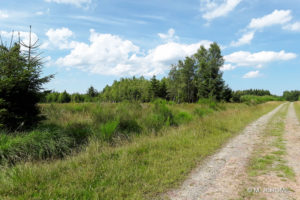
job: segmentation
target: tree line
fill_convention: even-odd
[[[211,44],[209,49],[205,49],[203,45],[195,54],[189,57],[188,56],[183,60],[179,60],[177,64],[171,66],[171,69],[167,76],[158,81],[154,75],[149,81],[142,77],[138,78],[123,78],[119,81],[115,81],[111,86],[106,86],[100,94],[100,100],[117,102],[125,100],[135,100],[144,102],[148,102],[156,98],[161,98],[174,101],[178,103],[185,102],[195,102],[202,98],[207,98],[218,101],[229,101],[232,96],[232,91],[225,83],[222,77],[222,73],[220,69],[224,65],[224,60],[219,46],[215,43]]]
[[[40,100],[41,103],[67,103],[72,102],[76,103],[87,102],[92,102],[99,101],[98,94],[99,94],[97,90],[92,86],[91,87],[90,86],[85,94],[76,93],[70,94],[66,91],[66,90],[62,92],[50,91],[44,91]]]
[[[157,98],[160,98],[173,101],[178,103],[185,102],[195,102],[203,98],[207,98],[218,101],[229,101],[232,97],[232,91],[225,83],[222,77],[222,73],[220,69],[224,65],[224,60],[219,46],[215,43],[211,44],[209,49],[204,48],[202,45],[195,54],[189,57],[188,56],[183,60],[179,60],[177,64],[171,66],[171,69],[167,76],[158,81],[155,75],[149,80],[148,80],[143,77],[122,78],[118,81],[116,81],[110,86],[107,85],[100,93],[94,92],[92,96],[91,91],[97,91],[92,87],[89,88],[86,94],[69,94],[65,91],[61,93],[55,92],[51,92],[45,95],[43,102],[58,102],[62,103],[69,102],[83,102],[99,100],[99,101],[120,102],[126,100],[131,101],[150,102]]]
[[[288,101],[296,101],[300,100],[300,91],[296,90],[292,90],[294,91],[284,91],[283,95],[284,99],[286,99]]]

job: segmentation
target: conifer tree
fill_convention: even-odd
[[[40,111],[37,105],[41,96],[42,85],[48,82],[53,76],[53,75],[41,77],[41,71],[43,64],[40,55],[36,52],[38,48],[38,41],[32,42],[31,39],[31,29],[30,27],[29,40],[29,44],[25,44],[19,39],[19,43],[13,43],[13,35],[12,37],[10,46],[6,46],[1,41],[0,48],[0,119],[0,123],[3,128],[13,131],[32,127],[34,125],[41,119],[40,115]],[[21,50],[21,47],[26,50]]]

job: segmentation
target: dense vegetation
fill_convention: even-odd
[[[271,92],[269,90],[257,89],[251,89],[247,90],[238,90],[233,92],[232,97],[232,101],[237,102],[241,102],[241,97],[245,95],[260,96],[271,96]]]
[[[91,138],[113,144],[120,139],[124,140],[128,139],[133,135],[156,133],[163,128],[167,127],[176,126],[191,121],[192,119],[205,116],[223,108],[222,104],[218,104],[211,102],[205,102],[192,106],[196,109],[187,112],[179,106],[171,104],[167,104],[167,102],[162,100],[157,100],[150,104],[144,104],[125,102],[116,104],[106,103],[66,104],[49,104],[41,105],[42,112],[48,119],[41,124],[35,129],[24,134],[19,134],[9,135],[4,132],[0,132],[0,164],[14,164],[19,161],[37,160],[49,158],[61,158],[70,153],[74,150],[79,149],[82,144],[86,144]]]
[[[41,119],[37,105],[40,100],[40,93],[43,84],[49,81],[53,76],[48,76],[41,78],[41,71],[42,63],[39,56],[34,56],[34,52],[35,46],[30,44],[27,46],[20,43],[16,43],[7,48],[4,44],[0,44],[0,128],[4,128],[13,131],[17,129],[25,129],[34,126]],[[21,51],[21,46],[24,48],[28,48],[28,51]]]
[[[161,128],[158,132],[147,128],[157,116],[164,118],[170,112],[157,110],[154,104],[142,104],[137,110],[125,109],[128,113],[123,113],[124,108],[138,105],[130,105],[105,103],[99,106],[95,103],[85,104],[63,104],[43,105],[43,111],[48,117],[47,124],[54,124],[60,127],[73,127],[74,138],[85,137],[89,132],[74,124],[81,124],[94,129],[95,138],[92,135],[89,145],[78,154],[73,155],[62,160],[43,162],[21,163],[15,166],[0,168],[0,199],[157,199],[157,196],[171,188],[178,185],[199,162],[222,146],[228,139],[240,131],[249,123],[263,114],[268,112],[279,104],[274,102],[252,106],[248,106],[244,104],[223,104],[222,106],[197,104],[182,104],[166,105],[173,114],[175,122],[183,121],[180,126],[170,126],[167,119],[164,123],[154,120],[154,124],[163,123],[165,128]],[[38,156],[38,144],[42,147],[52,146],[54,140],[58,146],[65,143],[65,135],[56,134],[48,144],[43,138],[52,136],[41,132],[40,137],[29,140],[25,134],[27,146],[23,147],[18,146],[17,150],[11,146],[9,155],[13,155],[16,151],[22,152],[26,155],[35,151]],[[135,119],[138,125],[142,126],[142,130],[127,128],[123,130],[136,130],[138,134],[120,131],[121,126],[116,128],[115,122],[110,120],[118,117],[122,123],[122,116],[133,116],[128,119]],[[1,148],[24,141],[20,139],[16,141],[12,138],[0,144]],[[104,135],[101,131],[109,133],[113,130],[114,139],[106,142],[101,139]],[[107,122],[97,123],[103,117],[109,115],[111,108],[113,113]],[[214,107],[222,110],[218,112],[212,112]],[[151,121],[147,122],[149,112]],[[38,138],[45,142],[38,143]],[[202,116],[204,112],[211,113]],[[18,157],[24,154],[17,154]]]
[[[231,90],[225,85],[220,68],[224,63],[219,46],[215,43],[213,43],[208,50],[201,46],[197,53],[190,57],[186,57],[183,61],[179,60],[177,65],[172,65],[168,78],[164,78],[160,81],[154,76],[149,82],[142,77],[138,79],[135,78],[131,79],[123,79],[119,82],[116,81],[111,87],[107,86],[100,95],[103,100],[110,101],[135,100],[139,100],[145,102],[150,101],[158,97],[177,102],[195,102],[202,98],[208,98],[220,101],[220,100],[229,101],[231,97]]]
[[[300,91],[296,90],[292,91],[284,91],[283,96],[284,99],[288,101],[296,101],[300,100]]]

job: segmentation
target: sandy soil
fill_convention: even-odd
[[[283,105],[280,105],[275,109],[257,120],[246,127],[243,132],[231,140],[221,149],[214,155],[206,159],[200,166],[193,170],[188,178],[179,189],[168,191],[167,196],[171,199],[191,200],[198,199],[204,200],[221,199],[234,199],[238,198],[239,188],[243,187],[244,181],[247,176],[245,168],[253,150],[260,140],[261,134],[265,128],[266,125],[271,118]],[[298,145],[299,153],[300,155],[300,145]]]

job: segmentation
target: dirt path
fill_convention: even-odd
[[[258,192],[254,192],[253,196],[249,195],[246,199],[285,200],[291,200],[300,199],[300,126],[299,121],[296,115],[293,103],[291,103],[288,108],[287,115],[281,119],[281,123],[283,120],[285,125],[283,128],[282,141],[283,147],[282,145],[281,149],[285,153],[281,156],[278,155],[273,163],[272,162],[271,170],[268,170],[261,174],[251,179],[254,183],[254,188],[258,188],[261,190]],[[274,146],[267,144],[272,142],[272,138],[268,137],[264,142],[266,148],[270,150],[274,150]],[[293,175],[289,177],[285,175],[283,175],[288,173]],[[248,181],[249,184],[249,178]]]
[[[286,141],[286,146],[287,154],[286,158],[288,162],[287,164],[294,170],[295,174],[295,182],[291,183],[291,188],[294,192],[291,195],[292,199],[300,199],[300,126],[299,121],[296,115],[293,103],[291,103],[289,108],[287,117],[286,122],[285,133],[284,138]]]
[[[247,175],[245,174],[247,162],[256,144],[259,144],[260,135],[270,119],[283,105],[280,105],[275,109],[257,120],[246,127],[243,132],[230,141],[217,153],[209,158],[201,165],[192,172],[188,178],[179,189],[168,192],[167,194],[170,199],[192,200],[197,199],[205,200],[216,199],[234,199],[238,197],[238,189],[243,185],[243,180]]]

